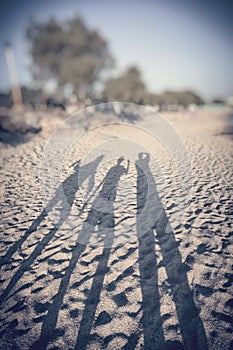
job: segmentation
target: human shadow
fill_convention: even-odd
[[[170,340],[165,343],[162,326],[162,319],[160,313],[160,304],[158,288],[158,266],[155,253],[155,242],[154,229],[161,251],[163,260],[162,264],[165,268],[175,304],[184,346],[179,342],[176,341],[176,348],[188,350],[204,350],[208,349],[205,331],[198,311],[195,305],[192,292],[189,286],[186,270],[181,257],[175,237],[174,233],[170,227],[168,218],[159,197],[154,179],[149,166],[149,154],[145,153],[140,153],[136,162],[137,178],[137,205],[138,209],[137,218],[137,230],[139,245],[139,259],[140,283],[142,294],[142,308],[143,310],[142,323],[144,334],[144,349],[154,349],[152,350],[170,349],[172,345]],[[149,195],[150,199],[151,214],[152,216],[154,207],[154,212],[155,222],[145,235],[141,230],[142,228],[139,218],[143,208],[145,206]]]
[[[116,198],[117,186],[122,175],[128,172],[129,162],[127,168],[121,165],[124,157],[118,159],[117,164],[110,169],[99,186],[100,190],[93,203],[91,208],[88,213],[81,230],[78,235],[76,246],[72,253],[70,263],[66,270],[65,276],[61,280],[59,289],[48,309],[47,314],[43,322],[39,340],[32,345],[31,349],[46,349],[47,345],[54,337],[56,333],[56,325],[58,317],[63,301],[66,292],[73,272],[81,255],[85,250],[88,243],[96,228],[97,228],[97,233],[104,248],[95,273],[93,277],[92,285],[85,302],[85,306],[80,324],[79,331],[75,347],[77,350],[85,349],[90,339],[90,333],[103,285],[104,277],[107,270],[107,266],[114,238],[114,234],[115,222],[113,205]],[[77,288],[81,283],[76,283]]]
[[[153,228],[149,229],[149,231],[144,235],[139,228],[139,216],[142,212],[147,200],[148,188],[147,175],[144,171],[144,163],[148,160],[142,157],[142,154],[139,154],[139,158],[136,162],[137,178],[137,229],[139,248],[138,246],[139,256],[140,286],[142,294],[142,305],[143,315],[141,320],[144,332],[144,349],[162,349],[162,345],[164,345],[164,337],[162,329],[162,323],[160,311],[160,303],[158,281],[158,269],[155,251],[155,237]]]
[[[29,238],[31,234],[37,230],[39,226],[43,221],[56,206],[59,202],[60,216],[54,226],[41,240],[36,246],[32,253],[21,263],[19,268],[11,279],[9,283],[0,296],[0,303],[2,303],[23,275],[30,267],[35,260],[41,253],[51,240],[62,225],[67,219],[71,211],[71,208],[74,202],[76,193],[84,181],[89,177],[89,183],[93,183],[93,178],[95,175],[96,170],[99,164],[102,160],[104,156],[102,155],[90,163],[83,165],[82,170],[82,177],[79,176],[80,167],[80,163],[79,161],[74,164],[74,171],[57,189],[53,198],[49,202],[36,219],[32,223],[23,236],[11,246],[5,256],[1,259],[0,264],[3,265],[9,262],[15,252],[20,249],[25,241]]]

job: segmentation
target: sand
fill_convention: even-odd
[[[167,151],[148,132],[156,121],[152,118],[142,122],[145,129],[137,131],[138,115],[119,117],[119,111],[114,111],[125,125],[106,125],[89,131],[93,126],[115,120],[110,111],[94,115],[92,111],[84,117],[80,116],[75,126],[70,122],[58,133],[61,144],[50,155],[54,160],[50,167],[41,161],[48,151],[49,139],[64,117],[42,114],[41,121],[42,131],[22,143],[1,144],[1,178],[3,182],[1,193],[2,213],[1,246],[1,304],[0,349],[90,349],[159,349],[209,349],[216,350],[232,348],[232,326],[233,290],[231,241],[232,229],[232,137],[226,133],[227,117],[221,112],[202,111],[178,113],[164,113],[163,117],[174,127],[183,143],[190,168],[181,167],[186,182],[189,175],[189,183],[179,184],[189,191],[188,202],[177,189],[178,175],[173,166],[172,150]],[[59,153],[75,134],[74,129],[84,136],[69,147],[63,162]],[[152,163],[152,155],[156,155],[156,162]],[[41,177],[45,183],[41,189]],[[81,164],[71,165],[79,160]]]

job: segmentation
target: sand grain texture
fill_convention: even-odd
[[[155,226],[145,234],[140,234],[136,214],[141,211],[146,202],[147,180],[145,175],[150,176],[150,169],[144,158],[136,163],[130,162],[128,173],[122,171],[118,178],[109,176],[110,186],[105,177],[108,172],[117,163],[115,158],[106,162],[97,159],[100,153],[94,151],[92,166],[99,167],[95,178],[96,184],[104,180],[105,187],[113,186],[111,193],[102,186],[102,194],[112,196],[115,217],[110,213],[104,216],[97,215],[94,208],[100,202],[99,188],[81,214],[80,209],[93,184],[85,179],[85,168],[83,174],[83,188],[74,188],[77,184],[70,164],[80,159],[100,141],[112,139],[107,128],[102,130],[102,134],[90,135],[80,147],[73,147],[68,154],[61,180],[72,207],[69,212],[65,210],[63,202],[50,201],[46,209],[40,194],[39,175],[41,157],[47,140],[60,119],[42,120],[42,132],[37,134],[26,143],[20,143],[16,146],[2,145],[1,152],[2,161],[1,178],[4,182],[1,192],[2,212],[1,255],[1,303],[0,348],[5,350],[16,349],[77,349],[152,349],[219,350],[232,348],[233,295],[232,252],[232,140],[229,136],[220,134],[224,130],[225,120],[219,113],[200,112],[180,114],[165,114],[166,118],[172,123],[183,139],[193,166],[193,188],[189,205],[180,223],[172,222],[177,200],[176,188],[170,184],[175,182],[169,158],[165,156],[162,166],[166,180],[158,178],[154,185],[154,196],[164,193],[160,202],[162,212]],[[88,120],[80,120],[80,128],[88,130]],[[76,243],[74,238],[78,233],[87,245]],[[107,239],[108,248],[94,245]],[[166,232],[166,227],[170,221],[173,230]],[[70,130],[68,129],[61,137],[68,138]],[[99,230],[90,230],[89,222]],[[126,169],[127,163],[125,159],[121,165]],[[70,226],[69,220],[78,224]],[[124,245],[119,245],[115,242],[123,241]]]

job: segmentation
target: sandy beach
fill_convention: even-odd
[[[78,117],[76,126],[70,122],[56,134],[61,143],[50,149],[52,133],[65,118],[55,114],[40,113],[41,131],[33,135],[25,142],[1,143],[1,217],[1,283],[0,348],[6,350],[46,349],[51,350],[81,349],[96,350],[104,349],[189,350],[232,350],[233,295],[232,252],[232,135],[228,134],[228,116],[221,112],[199,110],[195,112],[166,112],[161,115],[176,132],[183,144],[190,168],[188,173],[184,165],[180,166],[181,177],[186,176],[179,186],[189,189],[187,202],[177,190],[178,176],[173,163],[176,145],[169,150],[149,134],[156,120],[151,117],[144,121],[142,116],[120,116],[122,124],[107,126],[112,121],[111,112],[95,114],[92,110],[88,115]],[[137,123],[141,117],[141,127],[137,130]],[[58,151],[63,148],[64,152],[63,158]],[[152,155],[156,155],[156,161],[152,162]],[[182,208],[182,216],[176,213]],[[75,141],[69,146],[73,136]]]

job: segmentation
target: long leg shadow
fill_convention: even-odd
[[[142,295],[142,310],[143,308],[142,324],[144,331],[144,349],[163,349],[164,339],[160,309],[160,302],[158,286],[158,270],[155,252],[155,238],[153,229],[151,229],[144,235],[140,231],[138,223],[137,228],[139,247],[139,262],[140,284]],[[136,163],[137,177],[137,217],[141,213],[147,199],[148,187],[146,175],[140,166],[140,162]]]
[[[150,204],[156,208],[160,207],[160,215],[153,228],[155,228],[163,258],[163,262],[168,278],[176,308],[183,341],[185,350],[204,350],[208,349],[205,331],[197,309],[195,305],[192,292],[189,286],[187,275],[175,238],[174,234],[171,230],[165,229],[169,226],[169,221],[161,203],[151,171],[149,167],[149,157],[148,153],[143,159],[143,154],[139,154],[139,158],[136,163],[136,167],[138,171],[138,192],[144,189],[148,182],[150,193],[155,202]],[[144,242],[143,237],[139,239],[141,259],[139,259],[141,278],[141,286],[142,290],[144,319],[143,324],[145,340],[145,349],[166,349],[166,342],[163,346],[163,338],[160,332],[150,325],[157,323],[158,327],[161,327],[161,321],[159,321],[159,307],[158,302],[152,299],[158,298],[156,283],[157,272],[146,271],[156,269],[156,263],[155,258],[152,259],[153,254],[150,253],[151,257],[146,260],[144,256],[145,251],[149,249]],[[148,241],[154,251],[154,244],[151,231],[144,236],[145,242]],[[152,284],[146,282],[151,275],[154,279]],[[142,205],[142,199],[139,197],[143,194],[138,194],[138,202]],[[161,346],[157,346],[161,340]],[[149,308],[151,311],[151,315],[149,315]],[[152,298],[149,300],[149,295]]]
[[[74,350],[85,350],[90,339],[90,334],[95,315],[96,311],[100,298],[100,296],[103,285],[105,275],[107,272],[107,267],[109,258],[112,250],[108,247],[103,249],[103,252],[100,258],[94,278],[92,284],[91,289],[85,303],[85,307],[84,311],[80,325],[78,336]],[[113,237],[113,233],[114,233],[113,229],[109,229],[107,234]],[[108,245],[109,243],[109,236],[108,238]]]
[[[18,240],[8,251],[3,259],[2,264],[6,264],[13,255],[22,245],[29,237],[38,227],[44,219],[55,206],[62,199],[64,203],[61,203],[62,208],[61,212],[61,216],[55,227],[50,230],[48,234],[40,241],[33,251],[29,257],[22,262],[19,268],[12,278],[7,286],[0,296],[0,303],[2,303],[23,275],[26,270],[28,270],[37,257],[38,257],[54,236],[68,217],[70,213],[72,205],[74,201],[76,192],[79,188],[80,182],[78,177],[79,167],[79,161],[75,168],[75,172],[70,175],[59,187],[56,192],[54,197],[43,210],[41,214],[34,220],[32,224],[21,239]],[[91,173],[94,176],[96,169],[100,162],[104,158],[101,156],[92,162],[84,166],[86,171],[81,172],[89,177]],[[86,179],[83,177],[82,182]]]
[[[113,203],[116,197],[117,186],[121,176],[128,171],[120,164],[124,158],[120,158],[117,165],[111,168],[106,175],[102,183],[102,187],[96,198],[79,234],[78,239],[81,244],[78,242],[72,254],[70,263],[67,269],[66,274],[62,279],[57,293],[53,299],[43,323],[39,340],[32,345],[31,349],[45,349],[54,336],[59,312],[70,281],[71,276],[80,257],[84,251],[96,227],[96,225],[104,238],[103,246],[108,248],[103,248],[103,252],[98,264],[96,272],[94,276],[90,292],[85,303],[85,307],[80,325],[75,349],[85,349],[90,339],[90,333],[96,310],[98,305],[109,258],[113,241],[115,223],[113,209]],[[103,211],[95,210],[100,206]],[[103,212],[106,205],[107,212]]]
[[[2,266],[10,262],[10,260],[14,254],[23,244],[29,237],[32,233],[36,231],[38,227],[43,221],[48,214],[48,213],[57,203],[58,202],[54,199],[52,200],[46,208],[47,209],[44,208],[41,213],[33,222],[29,228],[28,228],[23,236],[11,246],[3,258],[0,259],[0,266]]]

